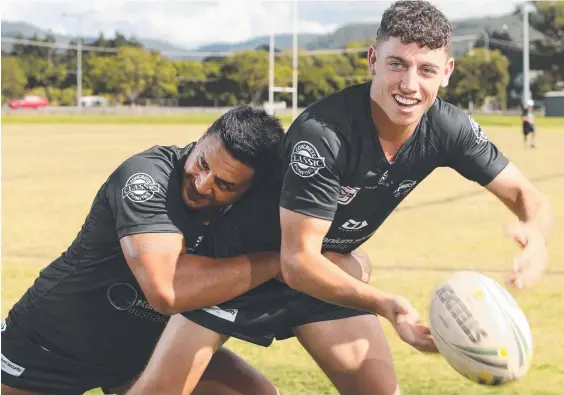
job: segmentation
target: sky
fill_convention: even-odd
[[[29,22],[45,30],[50,29],[56,33],[71,35],[97,36],[100,31],[107,36],[113,36],[116,30],[129,37],[161,39],[183,48],[189,49],[215,42],[241,42],[257,36],[268,35],[272,28],[276,34],[291,32],[293,27],[292,18],[293,1],[282,0],[100,0],[94,1],[2,0],[2,20]],[[356,22],[378,22],[384,10],[390,5],[392,1],[356,0],[298,0],[298,32],[303,33],[330,33],[345,24]],[[433,0],[434,4],[451,20],[473,17],[495,16],[510,13],[523,1],[509,0],[449,0]]]

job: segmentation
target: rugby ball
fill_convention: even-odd
[[[500,385],[519,379],[527,373],[531,362],[533,350],[531,331],[527,320],[514,298],[496,281],[479,273],[466,271],[456,273],[437,288],[432,296],[429,313],[429,320],[431,333],[438,349],[450,366],[467,378],[480,384],[491,385]]]

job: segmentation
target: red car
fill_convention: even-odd
[[[39,96],[26,95],[20,99],[13,100],[8,104],[10,108],[14,109],[23,108],[35,109],[49,106],[48,105],[48,101],[44,98]]]

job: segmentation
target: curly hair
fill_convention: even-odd
[[[391,37],[395,37],[400,39],[402,43],[407,44],[416,43],[420,47],[426,47],[433,50],[444,47],[447,54],[450,54],[451,45],[452,27],[445,15],[429,2],[421,0],[404,0],[396,2],[385,11],[382,17],[381,24],[377,32],[377,43],[386,41]]]

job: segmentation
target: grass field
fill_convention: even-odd
[[[82,124],[86,125],[99,124],[140,124],[145,125],[149,124],[170,125],[182,124],[186,125],[191,124],[201,124],[210,125],[221,113],[168,114],[166,115],[116,115],[112,114],[102,115],[76,115],[68,114],[64,115],[38,114],[29,113],[2,115],[2,124]],[[480,123],[484,125],[495,126],[518,126],[521,122],[520,117],[516,116],[484,115],[475,115],[474,118]],[[564,125],[564,117],[536,117],[536,124],[540,127],[556,127]],[[287,123],[291,122],[291,114],[283,114],[278,116],[283,122]]]
[[[66,249],[80,228],[97,189],[115,167],[128,156],[155,144],[172,144],[183,145],[196,139],[210,122],[203,120],[201,125],[181,125],[185,122],[149,122],[133,126],[85,122],[81,124],[38,124],[12,123],[13,117],[3,117],[2,134],[2,317],[32,283],[39,270]],[[515,244],[503,234],[504,223],[513,218],[503,206],[479,187],[465,181],[453,171],[442,169],[435,172],[413,192],[365,246],[374,264],[373,285],[405,295],[422,313],[426,312],[433,288],[453,271],[460,269],[479,270],[499,280],[508,268],[516,249]],[[423,395],[473,395],[478,394],[561,395],[564,391],[564,246],[564,168],[562,157],[564,119],[538,122],[540,133],[537,150],[523,149],[519,128],[494,126],[507,121],[501,118],[485,128],[488,135],[550,198],[556,214],[556,227],[550,247],[550,270],[536,287],[517,296],[531,324],[535,346],[535,355],[530,373],[520,382],[502,388],[485,388],[471,383],[454,372],[441,357],[418,354],[396,338],[389,325],[385,324],[393,352],[398,376],[404,394]],[[265,373],[278,387],[282,394],[332,394],[336,391],[296,341],[277,342],[268,350],[232,340],[227,344]],[[149,117],[139,117],[145,122]]]

